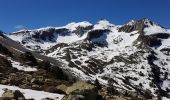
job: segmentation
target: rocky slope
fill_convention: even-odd
[[[48,59],[50,63],[56,64],[64,71],[70,76],[74,77],[74,80],[88,81],[93,83],[97,79],[102,86],[103,87],[109,87],[114,95],[122,94],[126,96],[137,97],[143,97],[149,99],[154,97],[160,99],[165,98],[170,98],[170,59],[169,55],[170,49],[170,30],[166,29],[152,21],[148,19],[142,19],[140,20],[133,20],[124,25],[112,25],[109,21],[105,20],[101,20],[96,24],[92,24],[88,22],[71,23],[65,26],[59,27],[49,27],[40,29],[32,30],[23,30],[16,32],[10,34],[6,36],[0,36],[12,39],[18,42],[17,44],[23,46],[19,50],[23,51],[25,49],[33,53],[33,55],[39,59]],[[58,63],[53,63],[56,61]]]
[[[72,83],[68,81],[67,76],[58,66],[50,64],[50,62],[46,61],[44,57],[39,56],[32,52],[32,53],[28,50],[24,48],[20,45],[14,41],[5,36],[6,35],[1,34],[0,37],[0,99],[5,100],[9,100],[13,99],[17,100],[21,98],[20,100],[26,99],[30,99],[32,98],[36,100],[40,100],[46,98],[50,98],[56,100],[56,99],[60,99],[65,95],[61,94],[53,94],[56,93],[62,93],[62,91],[55,89],[56,86],[62,84],[68,85]],[[32,90],[27,90],[29,89],[34,89]],[[35,90],[39,90],[40,91],[35,91]],[[48,93],[48,92],[52,92],[53,93]]]

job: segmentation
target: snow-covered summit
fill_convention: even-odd
[[[14,40],[18,41],[23,44],[27,47],[31,47],[31,49],[46,49],[51,47],[55,45],[55,44],[62,43],[70,43],[86,39],[87,37],[87,32],[91,30],[104,29],[109,29],[107,28],[114,26],[106,20],[102,20],[97,23],[94,28],[93,27],[94,25],[89,22],[85,21],[81,22],[74,22],[70,23],[65,26],[57,27],[48,27],[31,30],[21,30],[13,33],[7,36]]]
[[[112,24],[108,21],[109,20],[103,19],[101,20],[96,24],[94,25],[94,29],[108,29],[110,27],[116,26]]]
[[[81,22],[77,22],[79,23],[74,22],[70,23],[65,26],[64,27],[71,30],[72,31],[76,30],[77,27],[85,27],[83,28],[88,27],[93,25],[89,22],[85,21]]]

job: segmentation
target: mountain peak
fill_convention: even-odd
[[[85,27],[83,28],[88,27],[93,25],[89,22],[87,21],[83,21],[81,22],[73,22],[66,25],[65,28],[69,29],[73,31],[77,29],[76,28],[80,26],[81,27]]]
[[[156,26],[156,23],[151,20],[147,18],[142,18],[144,19],[138,20],[138,22],[142,22],[144,25],[149,26],[153,26],[155,24]]]
[[[98,21],[96,25],[94,25],[94,29],[108,29],[110,27],[116,26],[112,24],[106,19],[102,19]]]
[[[161,27],[159,25],[147,18],[142,18],[144,19],[136,20],[132,20],[130,21],[126,24],[119,28],[119,31],[127,32],[128,33],[134,31],[138,31],[142,32],[145,28],[150,27],[157,26]]]
[[[153,24],[157,24],[155,23],[151,20],[147,18],[142,18],[144,19],[136,20],[131,20],[125,25],[129,25],[132,26],[139,23],[147,26],[152,26]]]
[[[131,26],[135,24],[137,22],[134,20],[130,20],[127,24],[127,25],[131,25]]]
[[[108,24],[112,24],[106,19],[102,19],[98,21],[98,24],[104,24],[102,23]]]

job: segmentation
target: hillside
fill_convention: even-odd
[[[86,21],[75,23],[71,23],[65,26],[57,27],[49,27],[32,30],[23,30],[6,35],[1,32],[0,35],[0,45],[2,49],[0,49],[1,59],[0,65],[4,67],[2,74],[2,77],[10,77],[8,73],[13,73],[17,76],[19,75],[25,77],[28,75],[32,75],[32,79],[40,75],[44,78],[43,84],[35,88],[37,90],[45,90],[51,86],[57,86],[63,84],[69,87],[77,81],[85,81],[96,86],[96,80],[98,81],[102,88],[98,89],[98,95],[100,94],[104,100],[104,95],[109,95],[109,97],[121,95],[127,99],[126,97],[135,98],[151,99],[155,98],[159,99],[170,98],[170,35],[170,30],[165,28],[158,24],[148,19],[133,20],[123,25],[115,25],[104,19],[94,24]],[[23,83],[20,82],[16,84],[9,83],[11,85],[16,85],[22,88]],[[54,81],[47,84],[45,81],[47,78]],[[29,83],[25,88],[33,89],[29,85],[37,85]],[[103,94],[103,91],[107,91],[109,94]],[[10,65],[4,68],[8,64]]]

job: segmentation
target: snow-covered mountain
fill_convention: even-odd
[[[10,38],[20,42],[21,43],[28,48],[35,50],[46,50],[51,47],[57,44],[58,43],[70,43],[80,40],[85,39],[82,37],[84,34],[84,33],[93,27],[91,23],[87,22],[83,21],[85,22],[76,23],[74,22],[62,27],[50,27],[38,29],[32,30],[23,30],[16,32],[12,33],[12,35],[9,35]],[[79,34],[79,30],[81,31],[83,29],[82,33],[80,32]],[[81,37],[83,38],[80,38]]]
[[[92,24],[86,21],[77,23],[71,23],[65,26],[59,27],[50,27],[32,30],[22,30],[17,32],[11,33],[8,37],[18,42],[25,47],[30,50],[34,51],[39,52],[45,56],[50,57],[54,59],[63,63],[62,69],[66,70],[73,74],[77,79],[82,80],[92,81],[92,82],[96,79],[105,86],[113,85],[115,89],[124,93],[128,92],[132,92],[137,95],[146,95],[150,93],[154,96],[159,98],[164,97],[170,97],[170,30],[166,29],[154,22],[148,19],[133,20],[123,25],[115,25],[104,19],[105,20],[101,20],[96,24]]]

